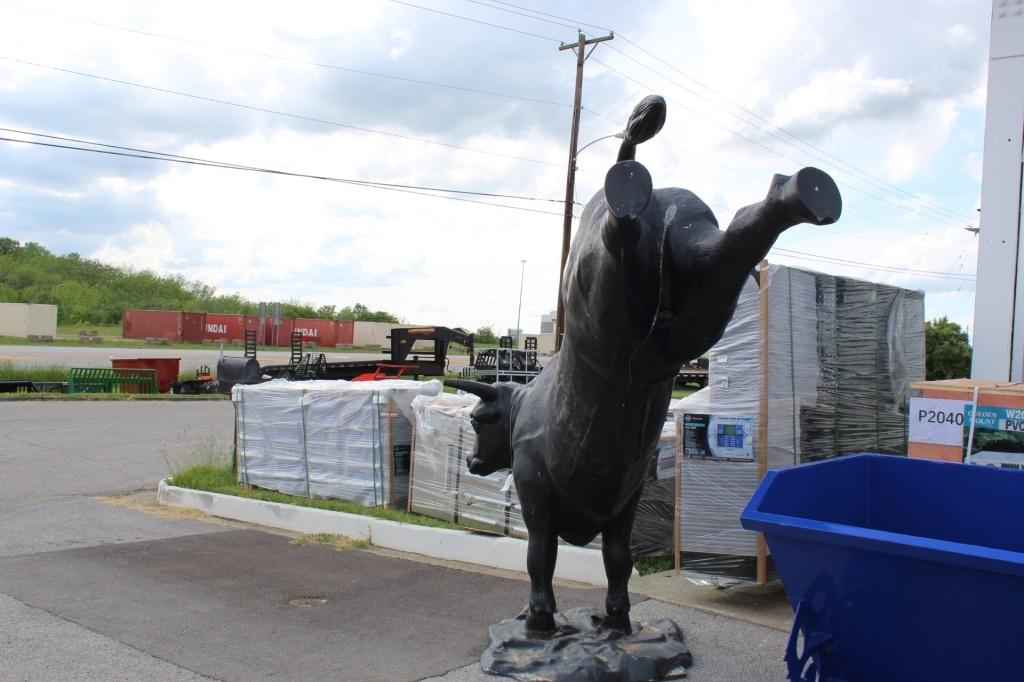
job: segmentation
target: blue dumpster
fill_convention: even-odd
[[[790,680],[868,681],[897,680],[1024,680],[1024,472],[865,453],[768,472],[741,516],[743,528],[763,532],[795,613],[786,659]]]

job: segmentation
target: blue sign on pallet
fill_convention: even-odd
[[[1024,452],[1024,409],[978,405],[976,415],[971,404],[966,404],[964,414],[965,418],[964,439],[965,449],[970,435],[970,425],[974,416],[974,436],[971,448],[972,454],[982,451],[990,451],[1006,453]]]
[[[1008,431],[1024,432],[1024,408],[1012,408],[989,406],[978,406],[975,421],[975,428]],[[973,405],[969,403],[965,407],[965,423],[970,424],[973,412]]]

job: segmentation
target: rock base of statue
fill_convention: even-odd
[[[528,635],[525,628],[525,613],[513,619],[508,619],[489,627],[490,644],[481,657],[481,666],[486,672],[522,680],[559,682],[570,680],[586,680],[590,682],[647,682],[682,679],[693,662],[682,632],[674,622],[664,619],[648,622],[632,620],[633,631],[630,635],[601,627],[601,616],[588,607],[578,607],[555,615],[556,631],[547,636]]]

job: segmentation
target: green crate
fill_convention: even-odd
[[[73,368],[68,371],[68,393],[158,393],[156,371],[151,369],[95,368]]]

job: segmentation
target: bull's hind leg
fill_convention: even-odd
[[[628,633],[632,630],[629,619],[630,605],[628,590],[628,583],[633,567],[633,562],[630,545],[632,528],[637,505],[642,491],[642,487],[634,496],[616,518],[611,521],[602,531],[602,552],[608,585],[606,600],[606,614],[602,622],[605,627]]]

